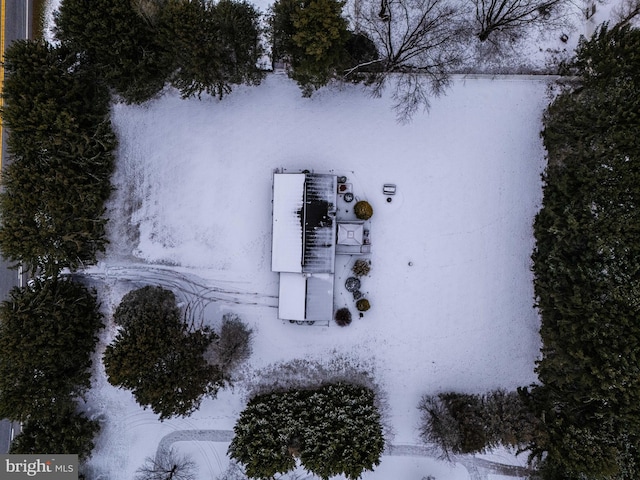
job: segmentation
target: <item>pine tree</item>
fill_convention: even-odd
[[[640,423],[640,372],[635,353],[640,345],[640,325],[638,321],[640,282],[640,147],[637,134],[640,124],[640,56],[640,31],[626,27],[608,28],[605,24],[590,40],[582,40],[569,72],[579,79],[577,86],[562,93],[545,112],[543,137],[549,158],[545,179],[543,207],[535,219],[536,248],[533,255],[537,302],[542,318],[543,356],[536,369],[542,384],[532,389],[531,398],[544,425],[544,432],[532,442],[534,451],[544,457],[544,472],[549,477],[624,478],[640,460],[633,446]]]
[[[279,473],[285,473],[294,469],[298,457],[304,468],[325,480],[333,476],[341,474],[352,480],[358,479],[365,470],[373,470],[379,463],[384,447],[384,440],[380,419],[373,392],[367,388],[341,383],[336,383],[309,390],[292,390],[260,395],[251,399],[234,428],[235,436],[229,448],[230,456],[244,465],[249,476],[255,478],[270,478]]]
[[[53,405],[30,416],[22,426],[22,432],[11,442],[10,454],[42,454],[42,452],[54,452],[58,454],[77,454],[80,460],[84,460],[89,457],[94,447],[94,438],[100,428],[97,421],[88,419],[83,413],[78,413],[71,399]]]
[[[24,422],[41,411],[49,412],[57,404],[64,403],[71,396],[81,395],[90,385],[91,356],[98,340],[97,331],[103,326],[94,295],[81,285],[67,280],[56,279],[45,281],[37,281],[31,286],[13,289],[8,299],[0,305],[0,411],[0,417]]]
[[[159,287],[145,287],[128,293],[115,312],[114,321],[122,327],[113,343],[107,346],[103,358],[108,379],[112,385],[130,389],[139,404],[157,413],[161,420],[175,416],[187,416],[197,409],[204,396],[214,396],[223,383],[221,371],[217,366],[209,365],[203,355],[217,336],[207,328],[191,331],[181,320],[180,311],[176,305],[174,293]]]
[[[42,42],[16,41],[6,50],[3,121],[9,129],[8,146],[12,161],[3,173],[3,190],[0,194],[0,248],[7,259],[23,264],[26,269],[33,271],[40,269],[53,277],[64,267],[74,269],[96,261],[96,256],[106,246],[104,204],[111,192],[110,177],[113,167],[113,151],[116,141],[109,122],[108,92],[98,84],[94,71],[63,47],[54,47]]]
[[[140,103],[152,98],[162,90],[170,70],[167,64],[167,53],[164,45],[157,42],[153,21],[131,0],[64,0],[55,14],[55,36],[61,43],[84,58],[96,68],[104,82],[112,88],[128,102]]]
[[[180,0],[169,0],[162,9],[157,29],[158,42],[168,46],[171,72],[168,80],[179,89],[183,97],[199,96],[204,92],[221,98],[230,92],[233,85],[246,84],[258,84],[265,74],[256,66],[263,52],[260,42],[259,14],[253,6],[243,1],[225,0],[215,3],[204,0],[198,0],[187,2]]]
[[[318,89],[334,79],[342,76],[342,70],[348,65],[347,44],[351,37],[347,22],[342,13],[345,2],[335,0],[279,0],[274,3],[270,20],[273,47],[276,60],[287,59],[291,64],[290,76],[301,86],[304,95],[310,96],[314,89]]]

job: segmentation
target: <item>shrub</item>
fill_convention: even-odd
[[[361,299],[356,302],[356,307],[360,312],[364,312],[369,310],[370,308],[370,302],[366,299]]]
[[[434,445],[441,457],[448,459],[457,454],[480,453],[497,446],[522,448],[530,443],[540,425],[518,391],[508,392],[501,390],[495,390],[483,395],[475,395],[452,392],[423,396],[418,407],[422,414],[420,429],[420,436],[424,442]]]
[[[449,459],[455,454],[460,454],[484,452],[489,445],[485,432],[483,416],[483,406],[481,396],[450,392],[432,396],[424,396],[418,408],[422,411],[421,438],[427,443],[435,445],[442,458]]]
[[[358,201],[354,207],[354,212],[357,218],[363,220],[367,220],[372,217],[373,213],[373,209],[371,205],[366,201]]]
[[[368,275],[371,269],[371,265],[369,261],[362,259],[358,259],[354,264],[352,268],[352,272],[359,277]]]
[[[340,326],[345,326],[349,325],[352,321],[352,316],[350,310],[347,308],[342,308],[338,310],[337,310],[335,314],[335,319],[336,323]]]
[[[236,368],[251,355],[252,349],[252,336],[253,332],[236,314],[224,314],[218,340],[210,346],[211,362],[219,366],[225,376],[226,376]]]

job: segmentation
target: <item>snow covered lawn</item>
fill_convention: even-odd
[[[510,388],[535,382],[534,365],[540,347],[529,259],[533,244],[531,223],[539,206],[544,153],[539,136],[541,112],[548,102],[544,78],[457,79],[448,95],[434,101],[430,112],[403,126],[396,123],[388,98],[371,99],[357,87],[321,91],[311,99],[302,99],[295,85],[283,76],[270,75],[260,87],[240,88],[221,102],[210,98],[182,101],[173,93],[143,106],[114,105],[113,120],[120,141],[114,196],[109,207],[112,246],[102,263],[88,274],[106,277],[106,309],[112,308],[127,290],[150,281],[177,289],[184,300],[202,299],[193,309],[215,327],[225,311],[238,312],[255,330],[254,352],[244,373],[245,383],[260,376],[260,370],[274,363],[296,359],[318,360],[345,359],[372,371],[388,400],[387,422],[393,428],[393,444],[419,444],[417,404],[421,395],[449,390],[481,392],[498,387]],[[291,325],[277,320],[277,274],[270,272],[272,171],[276,168],[303,169],[347,175],[357,197],[368,200],[374,208],[371,227],[372,269],[361,285],[373,308],[347,328]],[[184,429],[231,429],[245,402],[243,382],[204,404],[191,418],[157,422],[153,414],[139,409],[128,392],[114,390],[99,372],[89,399],[89,409],[106,421],[90,464],[96,478],[129,479],[166,433]],[[364,478],[418,480],[431,473],[439,480],[467,479],[467,469],[417,457],[384,457],[380,469]],[[202,479],[218,473],[226,466],[225,444],[180,442],[199,461]],[[355,314],[354,302],[342,288],[336,288],[336,307],[349,306]],[[398,191],[391,204],[384,201],[383,183],[395,183]],[[352,261],[337,262],[337,284],[342,284]],[[108,343],[115,332],[111,324],[103,338]]]

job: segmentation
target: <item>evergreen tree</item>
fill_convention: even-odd
[[[71,396],[81,395],[90,385],[91,356],[98,340],[97,331],[103,326],[94,295],[81,285],[71,281],[55,279],[47,281],[37,281],[31,286],[23,288],[14,288],[7,299],[0,306],[0,413],[0,417],[23,422],[37,415],[39,411],[52,412],[55,405],[62,404]]]
[[[225,0],[215,3],[204,0],[186,2],[182,0],[169,0],[163,8],[158,28],[158,41],[170,47],[171,67],[170,82],[179,89],[183,97],[198,96],[203,92],[220,97],[230,92],[233,84],[258,84],[265,74],[256,66],[263,52],[259,39],[259,14],[253,6],[243,1]]]
[[[107,90],[101,85],[95,71],[84,62],[79,61],[75,53],[64,47],[57,47],[41,41],[17,40],[7,47],[4,58],[5,78],[2,92],[4,100],[2,112],[3,125],[11,131],[8,140],[9,151],[16,157],[48,154],[53,156],[60,149],[77,154],[77,151],[68,151],[75,147],[84,146],[83,136],[93,132],[109,118],[109,98]],[[99,145],[94,143],[92,151],[87,152],[88,158],[101,152]]]
[[[103,359],[109,382],[113,385],[131,390],[138,403],[145,408],[149,407],[163,419],[178,415],[187,416],[197,409],[204,396],[214,396],[223,383],[220,368],[208,364],[203,355],[217,336],[207,328],[191,331],[181,320],[180,310],[176,305],[173,293],[160,287],[145,287],[128,293],[116,310],[113,320],[122,327],[113,343],[107,346]]]
[[[348,64],[347,44],[351,37],[347,22],[342,13],[345,2],[335,0],[279,0],[274,3],[270,20],[274,56],[276,60],[285,59],[291,63],[290,77],[297,81],[306,96],[310,96],[313,91],[327,84],[330,80],[342,76],[342,71]]]
[[[365,470],[371,470],[378,465],[384,448],[384,439],[380,422],[380,415],[376,406],[374,392],[364,387],[338,383],[310,390],[292,390],[259,395],[250,400],[234,428],[235,436],[229,448],[230,456],[244,465],[249,477],[265,479],[294,469],[298,456],[303,467],[324,480],[341,474],[352,480],[358,479]]]
[[[90,420],[82,413],[77,413],[73,401],[69,400],[53,405],[29,417],[22,427],[22,432],[11,442],[10,454],[40,454],[44,452],[60,454],[77,454],[81,461],[89,457],[94,447],[93,439],[100,429],[98,421]]]
[[[16,41],[5,52],[5,71],[3,120],[9,129],[8,146],[13,161],[3,172],[3,190],[0,194],[0,248],[7,259],[21,263],[29,270],[41,269],[53,277],[64,267],[74,269],[95,261],[98,252],[103,251],[106,243],[105,233],[104,204],[112,190],[109,180],[113,167],[113,151],[116,141],[110,125],[107,91],[99,86],[94,71],[63,47],[54,47],[43,42]]]
[[[64,0],[55,15],[55,35],[60,42],[87,59],[98,71],[103,80],[127,101],[139,103],[148,100],[161,91],[170,72],[165,46],[158,42],[152,17],[147,15],[131,0]]]
[[[543,138],[550,158],[545,178],[543,207],[535,221],[536,249],[533,254],[536,292],[542,323],[543,356],[536,369],[542,384],[533,388],[530,397],[544,423],[544,433],[532,443],[533,450],[545,458],[544,471],[548,478],[634,478],[632,465],[639,462],[635,440],[640,424],[640,369],[634,356],[640,346],[640,332],[638,295],[640,290],[640,146],[637,133],[640,128],[640,31],[626,27],[608,28],[605,24],[590,41],[581,41],[576,60],[568,69],[580,80],[576,87],[561,94],[545,113]]]

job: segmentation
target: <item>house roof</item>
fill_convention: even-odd
[[[280,273],[279,300],[279,318],[291,320],[304,321],[330,320],[333,315],[333,300],[335,253],[337,224],[335,219],[337,198],[337,177],[333,175],[302,173],[298,174],[284,173],[275,173],[273,181],[273,222],[272,271]]]
[[[337,178],[333,175],[311,174],[285,174],[275,173],[274,177],[273,190],[273,224],[272,271],[281,272],[330,273],[334,271],[335,257]]]

